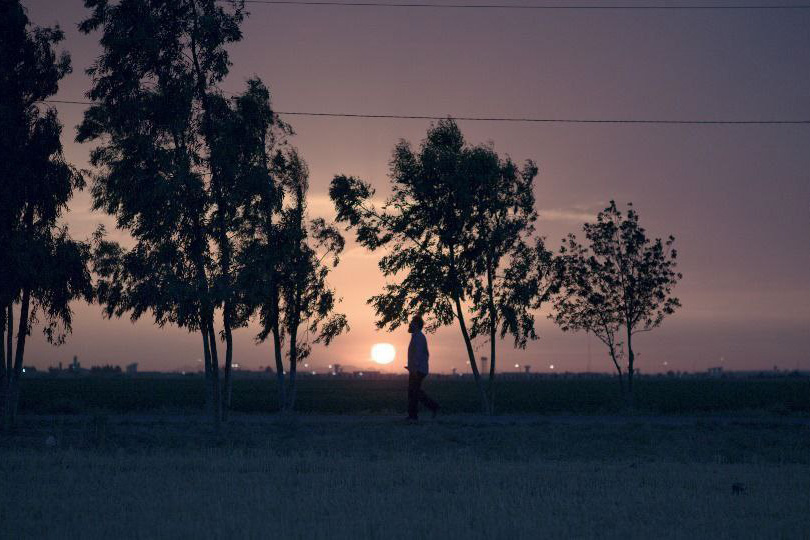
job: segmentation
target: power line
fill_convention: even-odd
[[[455,120],[462,121],[497,122],[528,123],[557,123],[580,124],[652,124],[695,125],[753,125],[810,124],[810,120],[677,120],[655,119],[585,119],[563,118],[535,118],[513,117],[476,117],[454,116],[404,115],[375,114],[327,113],[309,112],[280,112],[276,114],[323,117],[386,119],[440,120],[450,117]]]
[[[274,111],[280,115],[333,118],[378,119],[417,120],[441,120],[449,118],[460,121],[521,123],[556,124],[625,124],[648,125],[810,125],[810,119],[778,120],[774,119],[756,120],[673,119],[619,119],[550,118],[506,117],[447,116],[417,115],[373,114],[319,112],[289,111]],[[62,104],[93,105],[93,102],[66,100],[44,100],[45,103]]]
[[[720,10],[810,10],[810,4],[792,5],[787,4],[777,5],[740,5],[705,5],[695,4],[673,5],[635,5],[629,4],[609,5],[587,4],[552,5],[494,4],[454,4],[427,2],[413,3],[395,2],[391,3],[368,1],[343,1],[331,2],[315,0],[243,0],[248,4],[306,6],[361,7],[384,8],[420,8],[443,9],[532,10],[641,10],[651,11],[656,10],[699,10],[703,11]]]

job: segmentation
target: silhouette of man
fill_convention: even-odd
[[[412,334],[408,350],[408,361],[407,368],[409,372],[408,399],[408,421],[418,421],[418,403],[420,402],[431,411],[434,419],[440,406],[421,389],[422,382],[429,372],[429,354],[426,337],[422,332],[424,324],[421,315],[415,315],[409,323],[408,332]]]

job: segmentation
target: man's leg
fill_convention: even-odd
[[[421,388],[421,383],[427,375],[419,373],[419,378],[418,395],[419,401],[429,409],[435,413],[439,408],[439,404],[434,400],[427,395]]]
[[[411,371],[409,375],[408,388],[408,418],[411,419],[416,420],[418,416],[418,398],[420,389],[419,388],[420,379],[417,372]]]

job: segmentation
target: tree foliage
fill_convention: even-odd
[[[626,212],[619,210],[615,202],[611,201],[608,207],[599,213],[595,222],[585,224],[583,228],[588,243],[587,247],[580,244],[574,235],[569,235],[561,251],[560,260],[564,269],[563,289],[555,302],[556,312],[553,317],[563,330],[585,330],[591,332],[607,345],[620,377],[621,372],[619,347],[625,345],[628,356],[627,372],[628,390],[632,394],[633,375],[635,371],[635,354],[632,341],[635,334],[652,330],[660,326],[666,316],[673,314],[682,303],[672,295],[672,289],[683,276],[676,271],[677,251],[673,248],[674,237],[650,239],[639,223],[639,215],[630,203]],[[623,327],[625,342],[617,342],[617,336]]]
[[[386,284],[383,292],[369,299],[378,316],[377,327],[393,330],[406,322],[413,313],[423,314],[428,332],[458,321],[473,374],[478,385],[483,409],[491,413],[490,401],[484,392],[471,340],[480,335],[488,335],[494,352],[498,328],[501,337],[511,334],[519,348],[535,337],[532,310],[539,304],[544,276],[537,258],[547,259],[542,241],[531,247],[527,244],[535,222],[533,183],[538,168],[531,161],[520,169],[508,159],[501,159],[490,146],[469,146],[455,122],[447,119],[430,128],[417,152],[404,140],[394,148],[390,167],[391,195],[380,208],[373,204],[374,191],[368,183],[353,177],[336,176],[329,190],[337,210],[337,219],[356,231],[357,242],[371,250],[386,249],[379,266],[384,275],[396,279]],[[468,326],[469,310],[473,313],[472,326]]]
[[[96,141],[90,160],[98,172],[93,185],[94,207],[115,216],[118,227],[129,232],[135,245],[127,249],[99,238],[97,244],[96,271],[101,277],[98,294],[108,316],[129,313],[135,319],[150,311],[158,324],[175,324],[202,333],[209,407],[217,425],[223,408],[223,392],[227,399],[232,353],[231,329],[239,325],[232,282],[233,249],[228,232],[237,225],[234,184],[241,181],[236,160],[223,142],[234,126],[231,107],[218,88],[230,66],[226,45],[240,39],[244,8],[243,1],[173,0],[85,0],[91,15],[79,26],[86,34],[101,29],[102,53],[88,72],[94,81],[89,96],[94,102],[79,128],[78,142]],[[221,389],[214,315],[222,307],[224,337],[226,341],[225,388]]]
[[[58,224],[74,192],[84,186],[84,177],[65,160],[60,137],[62,129],[55,110],[43,108],[40,102],[58,91],[58,82],[70,72],[70,59],[66,52],[57,56],[55,48],[64,38],[61,29],[32,27],[19,1],[5,1],[0,4],[0,180],[0,254],[0,336],[5,345],[0,348],[0,391],[7,424],[13,424],[19,395],[18,381],[23,367],[26,338],[33,327],[42,320],[44,333],[48,341],[57,345],[63,343],[72,326],[71,301],[78,299],[92,299],[92,288],[88,269],[89,245],[71,239],[66,227]],[[18,306],[16,349],[14,341],[15,306]]]
[[[293,411],[295,403],[297,370],[299,363],[308,357],[311,351],[311,343],[321,343],[327,346],[339,335],[349,329],[346,315],[334,312],[338,301],[334,290],[329,287],[327,280],[330,268],[337,266],[345,242],[338,230],[320,218],[307,220],[306,197],[308,190],[308,168],[296,150],[278,153],[274,161],[285,202],[280,210],[280,215],[272,231],[274,241],[255,244],[246,260],[252,274],[259,274],[258,282],[269,285],[262,288],[255,304],[261,315],[262,330],[257,337],[260,341],[273,334],[281,388],[282,410]],[[282,343],[287,342],[288,374],[285,388],[283,364],[280,360]]]

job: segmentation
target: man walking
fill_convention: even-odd
[[[412,334],[408,350],[408,361],[407,368],[409,372],[408,399],[408,420],[414,422],[418,420],[418,403],[420,402],[430,410],[435,418],[440,406],[421,389],[422,382],[429,372],[429,354],[426,337],[422,332],[424,324],[421,315],[415,315],[409,323],[408,332]]]

